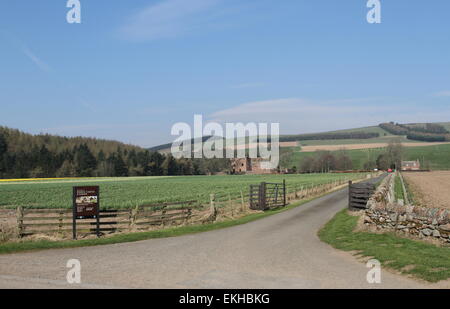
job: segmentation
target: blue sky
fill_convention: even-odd
[[[386,121],[410,122],[450,121],[450,1],[382,0],[382,24],[367,24],[367,0],[156,0],[82,0],[82,24],[66,23],[66,0],[3,0],[0,4],[0,124],[33,133],[47,132],[67,136],[93,136],[148,146],[173,141],[170,131],[173,124],[180,121],[192,123],[194,114],[202,114],[206,120],[254,122],[280,122],[281,133],[304,133],[373,125]]]

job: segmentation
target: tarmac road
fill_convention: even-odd
[[[291,210],[243,225],[199,234],[163,239],[153,239],[139,242],[93,247],[51,250],[36,252],[7,255],[0,255],[0,288],[429,288],[438,286],[417,281],[383,270],[381,284],[368,284],[366,278],[368,270],[364,264],[348,253],[336,250],[318,239],[317,231],[339,211],[347,206],[347,189],[330,194]],[[81,263],[81,285],[69,285],[66,281],[67,270],[66,264],[69,259],[78,259]]]

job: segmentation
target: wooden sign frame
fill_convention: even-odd
[[[76,226],[77,220],[92,219],[96,219],[96,233],[99,238],[100,236],[100,190],[99,186],[77,186],[73,188],[73,239],[77,240],[77,233]]]

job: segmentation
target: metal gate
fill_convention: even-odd
[[[250,209],[255,210],[267,210],[272,208],[283,207],[287,205],[286,200],[286,184],[284,180],[283,183],[269,183],[263,182],[258,185],[250,185],[250,192],[249,197]]]
[[[349,209],[354,210],[366,209],[368,200],[372,196],[375,191],[375,185],[370,183],[363,183],[353,184],[350,180],[349,185]]]

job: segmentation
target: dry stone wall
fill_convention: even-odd
[[[394,231],[399,233],[416,237],[426,240],[437,240],[443,243],[450,244],[450,211],[445,209],[435,208],[429,208],[410,205],[403,205],[399,204],[394,201],[394,191],[395,175],[390,173],[382,182],[368,202],[368,207],[365,212],[364,223],[366,226],[386,231]]]

